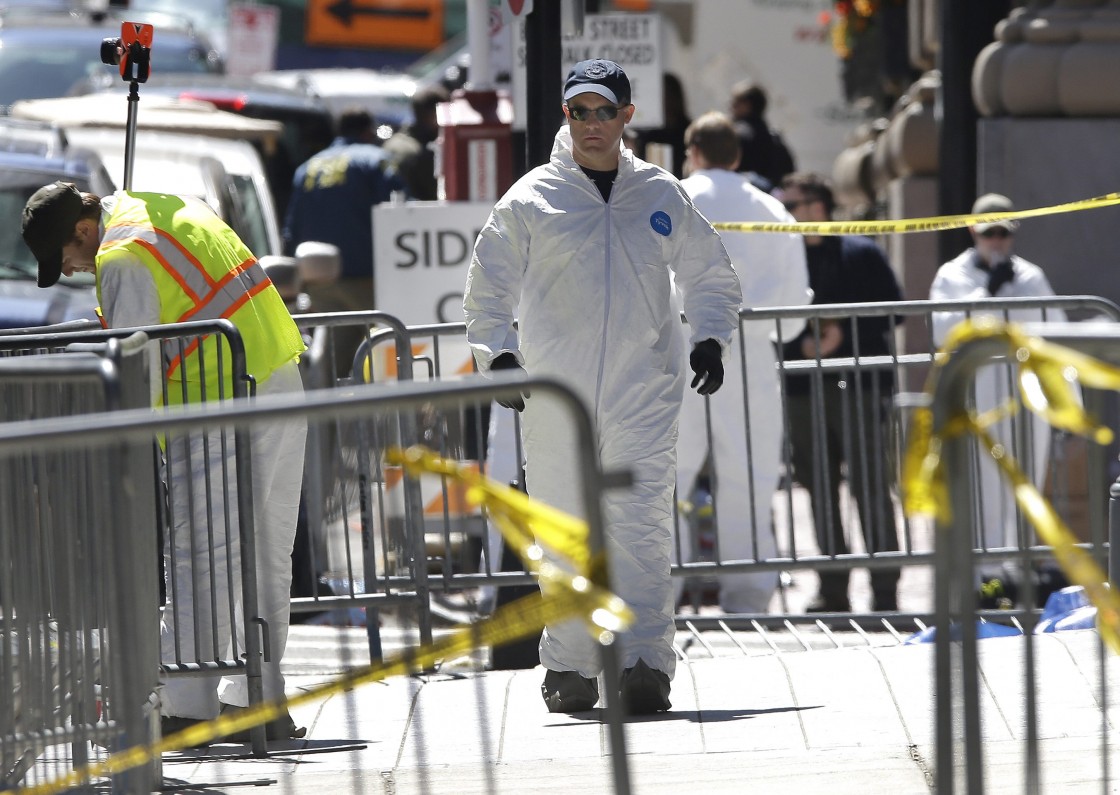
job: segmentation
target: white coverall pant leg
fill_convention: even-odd
[[[978,448],[979,488],[974,499],[974,515],[979,523],[975,541],[982,549],[1017,546],[1017,509],[1011,487],[988,452]],[[1046,421],[1032,412],[1020,410],[1015,416],[1004,418],[988,428],[994,439],[1008,448],[1020,467],[1036,486],[1041,488],[1048,463],[1050,436],[1050,427]],[[1015,377],[1004,364],[985,366],[976,374],[976,410],[983,412],[1004,404],[1013,393],[1010,379]],[[1002,563],[990,563],[982,566],[982,576],[998,576]],[[1036,543],[1028,537],[1027,543]]]
[[[168,601],[161,624],[162,660],[175,662],[177,633],[179,657],[183,662],[214,660],[229,654],[233,620],[237,628],[239,649],[244,649],[241,607],[240,558],[235,461],[232,430],[227,434],[224,452],[220,430],[170,440],[168,457],[173,533],[165,547],[168,582]],[[303,472],[306,419],[297,417],[254,424],[249,432],[252,458],[258,613],[268,624],[271,658],[261,666],[264,697],[272,700],[284,696],[284,679],[279,668],[286,644],[290,614],[291,558]],[[218,683],[208,677],[173,677],[163,681],[162,714],[201,719],[217,717],[221,702],[244,706],[248,703],[245,676],[235,676]],[[303,391],[298,367],[293,360],[277,370],[258,389],[258,395]],[[213,533],[213,571],[211,567],[209,531]],[[207,498],[212,506],[207,523]],[[216,610],[210,609],[212,593]]]
[[[486,475],[491,479],[506,485],[520,478],[521,468],[517,460],[519,448],[517,437],[516,411],[493,402],[490,417],[487,445]],[[499,572],[504,546],[504,539],[496,526],[487,518],[487,542],[486,557],[479,571],[487,571],[485,563],[489,561],[489,572]],[[488,585],[480,588],[480,601],[482,605],[494,605],[497,598],[497,587]]]
[[[632,487],[604,491],[603,514],[612,590],[628,604],[636,616],[633,626],[620,635],[620,661],[624,669],[633,666],[640,659],[671,677],[675,674],[673,606],[670,566],[673,491],[675,483],[676,422],[680,403],[656,400],[630,416],[601,422],[599,459],[604,470],[630,469],[634,480]],[[547,395],[531,397],[523,417],[528,495],[578,516],[585,516],[575,454],[576,445],[566,413]],[[540,643],[540,660],[545,667],[558,671],[573,670],[588,678],[596,677],[602,669],[600,651],[584,620],[573,620],[546,627]]]
[[[763,560],[777,556],[771,513],[772,500],[779,481],[782,431],[780,397],[775,368],[750,368],[748,385],[750,420],[748,425],[737,339],[729,350],[727,376],[721,389],[710,398],[711,436],[709,440],[703,395],[687,389],[682,406],[678,447],[678,499],[687,499],[711,445],[719,557],[720,561],[742,560]],[[778,584],[777,571],[719,575],[720,608],[727,613],[766,613]],[[691,559],[691,525],[683,514],[679,521],[681,554],[684,562]],[[674,582],[675,602],[679,601],[684,582],[682,577]],[[773,350],[760,352],[773,362]]]

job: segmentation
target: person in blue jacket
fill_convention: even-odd
[[[341,260],[341,278],[333,284],[307,285],[313,312],[328,312],[370,310],[374,308],[372,207],[390,200],[394,192],[407,193],[405,184],[392,165],[392,160],[377,142],[374,117],[364,108],[352,107],[342,112],[338,124],[338,137],[325,149],[310,158],[297,169],[283,227],[285,254],[295,255],[300,244],[311,241],[327,243],[337,246]],[[336,340],[336,359],[342,372],[347,372],[362,330],[356,328],[358,335],[342,333]]]

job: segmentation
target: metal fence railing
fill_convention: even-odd
[[[5,450],[0,461],[0,689],[10,696],[0,699],[0,787],[16,787],[37,763],[56,774],[90,762],[90,743],[115,751],[151,740],[159,640],[156,606],[156,488],[151,440],[121,439],[98,450],[46,450],[33,445]],[[140,336],[139,345],[112,340],[81,353],[0,359],[0,398],[7,431],[46,425],[75,413],[93,414],[147,403],[147,366]],[[150,792],[155,769],[147,764],[119,776],[119,791]]]
[[[836,320],[852,335],[851,354],[844,358],[791,357],[778,363],[778,396],[761,394],[749,382],[758,375],[740,364],[743,423],[747,437],[733,440],[749,471],[778,471],[779,483],[769,489],[767,482],[721,482],[718,461],[712,467],[713,507],[706,561],[683,564],[684,570],[710,577],[741,571],[815,572],[822,579],[835,571],[844,579],[857,567],[869,570],[871,606],[874,610],[876,571],[908,571],[908,567],[930,565],[933,544],[930,528],[909,522],[901,513],[897,491],[899,470],[907,439],[907,392],[924,384],[944,328],[965,317],[991,316],[1006,320],[1063,321],[1069,315],[1120,320],[1120,308],[1102,298],[1074,296],[1057,298],[832,305],[742,310],[737,341],[742,351],[764,339],[781,346],[791,338],[782,329],[798,319],[808,324],[818,344],[822,325]],[[1104,452],[1078,444],[1029,417],[1017,399],[1007,369],[997,363],[985,370],[985,388],[974,387],[969,400],[981,410],[993,409],[1010,399],[1020,409],[1000,426],[1010,453],[1018,457],[1084,536],[1103,522],[1109,480]],[[1001,565],[1032,540],[1014,503],[998,488],[998,479],[974,449],[970,462],[971,511],[977,522],[973,544],[989,573],[999,574]],[[749,493],[750,525],[733,511],[720,512],[720,489]],[[860,323],[879,318],[889,347],[880,353]],[[704,446],[714,450],[722,441],[710,418],[720,394],[710,398]],[[681,561],[705,556],[695,543],[686,546],[688,523],[682,523]],[[1109,396],[1089,395],[1099,413],[1116,414],[1116,401]],[[759,431],[771,446],[771,469],[756,464],[768,451],[754,443]],[[903,606],[905,612],[927,612],[933,606],[931,600]],[[792,600],[779,590],[776,612],[790,612]],[[720,542],[737,535],[741,538],[727,555]],[[780,455],[772,455],[775,436],[780,440]],[[765,433],[780,421],[781,434]],[[813,455],[798,455],[798,442]]]
[[[936,559],[936,638],[934,711],[936,724],[936,775],[939,793],[983,792],[994,775],[1006,775],[1006,758],[993,759],[984,742],[984,726],[997,719],[984,692],[994,685],[981,677],[981,656],[977,618],[981,614],[973,584],[975,570],[985,559],[970,543],[975,517],[969,509],[973,490],[969,465],[975,446],[962,434],[947,428],[971,409],[971,393],[978,373],[1007,357],[1007,342],[997,338],[978,338],[963,342],[944,365],[930,404],[933,433],[942,435],[940,454],[947,482],[951,521],[939,520]],[[1023,653],[1021,670],[1000,670],[1002,682],[1016,682],[1022,694],[1021,726],[1013,726],[1022,745],[1022,765],[1016,791],[1037,793],[1049,791],[1040,740],[1055,736],[1048,724],[1045,678],[1049,673],[1038,650],[1037,616],[1027,613],[1021,617]],[[1100,633],[1095,633],[1094,660],[1078,660],[1085,676],[1092,678],[1092,666],[1096,664],[1096,705],[1099,710],[1100,739],[1095,774],[1092,761],[1084,759],[1086,787],[1101,792],[1111,792],[1114,745],[1108,711],[1115,698],[1110,692],[1107,670],[1111,663]],[[1023,327],[1028,333],[1062,345],[1115,366],[1120,365],[1120,327],[1113,323],[1097,324],[1037,324]],[[1113,486],[1108,524],[1093,521],[1089,535],[1079,543],[1115,581],[1117,549],[1110,541],[1120,529],[1119,491]],[[1024,569],[1037,554],[1051,552],[1024,544],[1014,551]],[[1083,387],[1085,407],[1100,406],[1096,389]],[[1096,605],[1098,613],[1112,611],[1108,606]],[[1104,424],[1115,429],[1114,418]],[[1009,481],[1002,488],[1012,490]]]
[[[399,469],[384,467],[384,450],[391,445],[410,445],[419,441],[415,417],[404,413],[388,421],[342,418],[309,424],[302,509],[295,559],[296,594],[292,600],[293,614],[359,609],[367,631],[370,660],[382,659],[380,609],[392,605],[410,611],[423,642],[431,642],[432,631],[426,574],[426,555],[419,523],[419,487],[410,479],[401,477]],[[310,346],[301,364],[308,389],[348,390],[371,379],[364,351],[372,334],[388,334],[392,342],[392,360],[403,381],[412,381],[412,358],[398,353],[410,349],[408,331],[398,319],[381,311],[294,315]],[[356,339],[355,349],[340,347]],[[342,360],[351,363],[345,370],[339,369]]]
[[[175,613],[164,624],[175,629],[164,644],[161,672],[168,677],[218,677],[243,673],[251,705],[262,700],[262,650],[269,647],[268,627],[258,620],[254,515],[252,499],[252,466],[249,437],[239,430],[218,429],[203,435],[153,435],[146,460],[160,483],[156,517],[149,529],[165,551],[151,560],[161,576],[157,602]],[[146,394],[134,396],[128,406],[206,402],[213,404],[253,395],[256,386],[246,373],[244,345],[235,326],[227,319],[126,329],[27,329],[0,336],[0,360],[47,354],[67,356],[65,351],[143,335]],[[177,604],[194,602],[215,617],[227,616],[234,630],[228,643],[200,622],[172,620],[181,614]],[[167,376],[172,364],[195,355],[202,378],[195,396],[187,381]],[[225,556],[225,562],[215,566],[212,552],[201,566],[197,564],[195,538],[208,538],[209,548],[239,549],[242,554]],[[61,415],[82,411],[82,405],[62,403],[57,411]],[[264,753],[264,732],[255,731],[254,750]],[[202,459],[221,463],[212,467],[198,465]],[[190,572],[185,580],[174,577],[177,570]],[[218,583],[233,583],[235,588],[218,588]],[[194,495],[204,493],[205,506]],[[51,399],[66,401],[64,393]],[[183,455],[167,455],[179,449]],[[0,417],[11,417],[0,409]]]
[[[681,606],[691,627],[750,626],[752,621],[800,620],[818,583],[831,578],[852,584],[845,616],[900,614],[928,619],[932,609],[933,528],[904,518],[898,499],[898,472],[907,438],[907,393],[921,386],[936,354],[935,343],[950,320],[987,315],[1013,320],[1061,321],[1067,317],[1120,319],[1120,308],[1091,295],[1047,298],[804,306],[743,310],[724,389],[710,399],[684,404],[674,576],[681,580]],[[1022,411],[1005,421],[1008,449],[1027,465],[1066,520],[1086,538],[1103,524],[1109,484],[1118,474],[1109,470],[1107,453],[1028,419]],[[459,515],[448,509],[452,497],[435,481],[421,490],[430,583],[437,603],[444,594],[464,593],[467,609],[486,609],[472,602],[477,586],[526,584],[524,573],[501,571],[495,535],[481,516]],[[419,418],[419,435],[447,455],[478,461],[490,471],[516,475],[521,460],[516,414],[484,405],[465,409],[460,416],[430,414]],[[973,543],[987,574],[1009,580],[1032,572],[1009,571],[1019,548],[1036,546],[1020,515],[975,450],[971,459],[972,504],[977,530]],[[462,324],[440,324],[406,329],[413,379],[441,381],[474,371]],[[396,381],[410,378],[399,357],[402,331],[375,331],[357,357],[350,380]],[[819,343],[821,326],[832,319],[849,325],[852,355],[840,359],[795,355],[782,361],[773,353],[807,323]],[[747,609],[718,604],[720,584],[737,575],[768,578],[763,597]],[[987,409],[1012,396],[1006,370],[993,364],[987,377],[994,394],[972,394],[973,403]],[[901,604],[876,594],[875,582],[900,580],[908,584]],[[862,321],[880,321],[888,349],[875,353]],[[1120,415],[1113,395],[1086,395],[1103,416]],[[1048,564],[1046,550],[1036,549],[1036,568]],[[724,421],[731,412],[740,415],[730,434]],[[704,421],[686,429],[688,412]],[[798,442],[812,453],[796,455]]]
[[[877,316],[887,324],[887,353],[863,354],[857,324],[852,356],[840,359],[797,356],[763,365],[775,377],[763,403],[757,397],[758,368],[729,366],[727,378],[741,381],[729,407],[702,400],[703,432],[695,441],[710,460],[699,467],[714,496],[708,548],[680,529],[674,574],[679,580],[791,572],[795,578],[855,570],[929,570],[929,592],[900,612],[937,620],[939,629],[962,623],[964,634],[939,633],[937,659],[938,786],[982,786],[984,758],[977,728],[982,722],[973,620],[977,615],[1030,629],[1038,616],[1029,585],[1016,609],[990,611],[977,603],[975,571],[998,563],[1023,573],[1054,556],[1016,512],[1010,530],[993,537],[984,530],[984,510],[1002,488],[981,481],[982,451],[969,441],[951,450],[955,515],[963,518],[940,530],[904,519],[897,504],[898,462],[907,440],[906,386],[922,379],[936,356],[928,341],[920,349],[912,340],[933,337],[940,312],[1016,318],[1028,311],[1046,320],[1058,312],[1107,318],[1105,324],[1043,324],[1033,330],[1113,360],[1120,309],[1098,298],[1067,298],[794,307],[742,311],[738,339],[740,363],[747,360],[748,335],[769,345],[787,343],[797,320],[809,323],[818,344],[826,321]],[[483,457],[493,397],[518,387],[475,380],[453,383],[453,376],[473,371],[460,323],[408,328],[382,312],[300,317],[301,326],[314,341],[320,329],[354,325],[363,335],[349,373],[341,376],[311,346],[303,374],[314,387],[303,397],[227,401],[154,415],[148,410],[119,411],[88,418],[62,416],[25,421],[11,414],[0,427],[0,467],[10,467],[11,495],[1,490],[0,510],[20,513],[1,517],[0,532],[59,516],[65,525],[97,527],[120,520],[132,480],[146,472],[151,490],[153,438],[221,429],[239,439],[254,427],[297,415],[307,417],[320,461],[318,524],[307,529],[324,552],[313,573],[342,584],[338,592],[293,599],[294,610],[363,607],[372,662],[382,659],[378,611],[391,606],[411,609],[405,656],[433,642],[431,606],[440,596],[534,582],[527,571],[504,571],[493,557],[489,524],[465,505],[447,478],[410,479],[386,461],[387,448],[421,442],[448,458],[493,465]],[[1109,542],[1109,453],[1094,447],[1079,450],[1021,418],[1010,421],[1005,448],[1045,489],[1069,525],[1081,528],[1081,546],[1101,561],[1118,554]],[[823,545],[808,507],[814,504],[792,457],[794,426],[800,421],[805,437],[841,446],[842,462],[878,460],[879,477],[839,490],[843,551]],[[612,480],[599,470],[591,418],[572,395],[556,384],[531,382],[532,391],[556,391],[570,407],[578,439],[580,483],[595,540],[602,542],[599,497]],[[759,478],[730,479],[710,451],[723,442],[741,447],[751,473],[766,425],[780,430],[775,482],[765,495]],[[1008,407],[977,391],[974,372],[996,371],[996,382],[1012,386],[1007,363],[982,350],[954,369],[951,411]],[[65,637],[34,583],[12,569],[0,581],[0,606],[17,605],[13,587],[34,597],[13,613],[34,623],[6,637]],[[889,498],[898,533],[897,549],[873,549],[856,504],[878,487]],[[766,615],[720,611],[677,618],[692,628],[791,620],[798,611],[785,585]],[[0,351],[40,353],[117,338],[113,331],[0,337]],[[96,402],[97,388],[80,400],[52,388],[55,409],[44,399],[3,400],[3,405],[60,415],[118,407],[112,388],[100,387],[107,399]],[[97,359],[75,352],[0,361],[7,368],[60,368],[72,379],[85,367],[112,359],[113,344]],[[85,703],[102,694],[113,632],[102,632],[96,644],[99,667],[66,681]],[[46,741],[20,747],[26,733],[9,727],[1,747],[8,776],[24,776]],[[615,792],[628,791],[624,737],[608,694],[608,719]],[[855,411],[832,439],[825,432],[828,379],[841,404],[881,406],[883,413]],[[1026,791],[1040,791],[1036,744],[1038,714],[1026,695]],[[720,492],[735,489],[762,506],[732,528],[720,506]],[[1080,396],[1086,408],[1115,426],[1118,415],[1115,393],[1085,389]],[[744,437],[730,438],[712,420],[721,411],[743,412]],[[9,650],[6,671],[32,672],[38,688],[52,690],[53,671],[14,663]],[[106,733],[119,747],[136,736],[95,722],[77,742]],[[807,378],[802,419],[793,414],[789,378]],[[249,632],[237,664],[250,670],[264,652]],[[135,697],[128,715],[109,716],[141,727],[148,701]],[[165,663],[164,672],[207,675],[222,669],[217,659],[175,671]],[[73,565],[60,554],[19,564],[32,570]],[[1032,641],[1027,637],[1023,692],[1035,688]],[[155,339],[177,345],[185,330],[171,326],[149,330]],[[515,420],[499,442],[520,459]],[[82,640],[65,653],[76,659],[95,646]],[[46,485],[81,484],[55,499]],[[829,502],[826,477],[814,495],[818,506]],[[1101,705],[1109,704],[1101,651]],[[1102,779],[1108,781],[1107,742],[1102,739]],[[727,533],[747,542],[728,555]],[[29,642],[18,652],[34,663],[36,644]],[[1061,443],[1066,454],[1058,467],[1049,451]],[[603,675],[618,677],[609,653]],[[95,566],[108,566],[114,559],[90,559]],[[97,612],[97,629],[111,618]],[[1109,733],[1102,706],[1102,738]],[[123,480],[105,475],[135,472]],[[73,667],[60,658],[60,673]]]
[[[28,449],[63,457],[89,455],[93,461],[104,461],[105,451],[122,444],[149,444],[153,434],[204,433],[213,428],[232,428],[250,434],[255,426],[268,427],[291,417],[304,417],[310,425],[370,426],[395,429],[406,428],[410,419],[426,411],[453,414],[518,387],[478,381],[460,384],[432,384],[356,385],[352,389],[310,390],[303,396],[264,396],[252,401],[226,401],[214,407],[190,406],[156,415],[147,410],[121,411],[97,415],[95,421],[79,417],[65,417],[46,422],[0,424],[0,461]],[[589,528],[591,560],[603,554],[602,526],[599,509],[602,490],[617,480],[600,471],[595,455],[594,429],[575,395],[556,383],[536,380],[530,384],[535,393],[552,395],[569,411],[572,437],[578,440],[576,469],[582,474],[577,486]],[[610,768],[605,774],[604,791],[630,792],[624,732],[617,691],[609,688],[605,694],[604,735],[609,744]],[[398,599],[416,599],[417,584],[425,577],[414,570],[393,576],[390,593],[379,591],[365,595],[365,604],[376,606]],[[83,489],[78,508],[109,515],[120,506],[101,502],[105,495],[98,489]],[[419,633],[409,633],[398,659],[418,659],[429,644]],[[613,645],[603,646],[604,678],[617,682],[620,672]],[[432,759],[438,759],[443,751],[433,746]],[[385,469],[374,461],[373,476]],[[412,591],[405,591],[410,576],[414,578]],[[378,535],[368,539],[375,544],[384,543]],[[110,647],[114,639],[110,633],[104,642]],[[370,499],[370,482],[362,499]],[[482,726],[491,735],[495,727]],[[65,356],[45,357],[61,361]],[[105,475],[111,470],[98,468]]]

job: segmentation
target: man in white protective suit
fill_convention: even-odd
[[[672,298],[671,273],[675,275],[692,328],[690,364],[696,375],[691,384],[705,394],[717,390],[723,379],[722,355],[734,332],[741,295],[738,280],[717,233],[691,203],[677,179],[621,147],[624,128],[634,115],[629,79],[612,61],[593,60],[576,63],[565,80],[563,109],[568,123],[558,131],[550,161],[524,175],[496,205],[476,241],[464,297],[467,334],[480,370],[523,369],[533,377],[552,377],[571,387],[589,408],[598,436],[598,459],[603,470],[629,470],[633,485],[607,491],[602,499],[612,587],[634,611],[637,620],[619,639],[624,674],[613,684],[631,715],[669,710],[670,681],[675,671],[673,605],[670,559],[677,425],[683,391],[684,332]],[[576,515],[584,515],[573,433],[566,412],[553,398],[523,394],[505,402],[522,411],[528,495]],[[598,648],[582,620],[573,620],[545,628],[538,651],[546,672],[541,691],[549,711],[570,713],[592,709],[600,697],[596,679],[603,668]]]
[[[728,350],[729,373],[719,394],[708,397],[710,412],[705,412],[704,397],[690,391],[683,398],[678,445],[678,500],[687,498],[710,450],[712,463],[719,560],[767,560],[778,553],[771,521],[771,502],[780,478],[782,433],[780,388],[778,383],[775,322],[746,322]],[[795,222],[779,200],[755,188],[743,174],[736,172],[740,145],[732,122],[722,113],[710,112],[693,121],[684,134],[690,173],[681,183],[702,214],[711,222]],[[753,308],[799,305],[811,302],[804,245],[799,235],[725,231],[720,234],[741,282],[744,305]],[[778,581],[777,571],[719,575],[719,604],[728,613],[766,613]],[[689,557],[691,528],[683,514],[679,523],[681,556]],[[804,319],[782,322],[782,340],[792,339],[805,327]]]
[[[1014,254],[1014,239],[1019,223],[1013,219],[972,225],[970,231],[975,244],[938,269],[930,289],[930,300],[981,299],[992,297],[1051,297],[1055,294],[1042,268]],[[1012,492],[988,453],[981,452],[976,457],[979,473],[969,478],[979,484],[974,490],[973,513],[977,529],[976,546],[982,550],[1017,545],[1017,512]],[[1005,445],[1037,486],[1043,483],[1049,456],[1050,428],[1044,419],[1031,412],[1023,410],[988,427],[995,439]],[[1014,371],[1004,365],[994,364],[977,371],[975,382],[975,407],[982,412],[999,407],[1018,394]],[[998,563],[980,564],[981,607],[1006,607],[1017,598],[1016,576]],[[1012,322],[1066,322],[1066,313],[1060,309],[1000,309],[989,312],[972,311],[971,318],[991,317]],[[933,312],[933,342],[940,347],[953,326],[965,319],[966,312]],[[1015,211],[1007,196],[991,193],[980,196],[971,208],[974,215]]]

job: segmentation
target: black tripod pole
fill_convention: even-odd
[[[138,81],[132,79],[129,84],[124,161],[123,187],[126,191],[131,190],[133,169],[136,127],[137,106],[139,101],[138,86]]]

